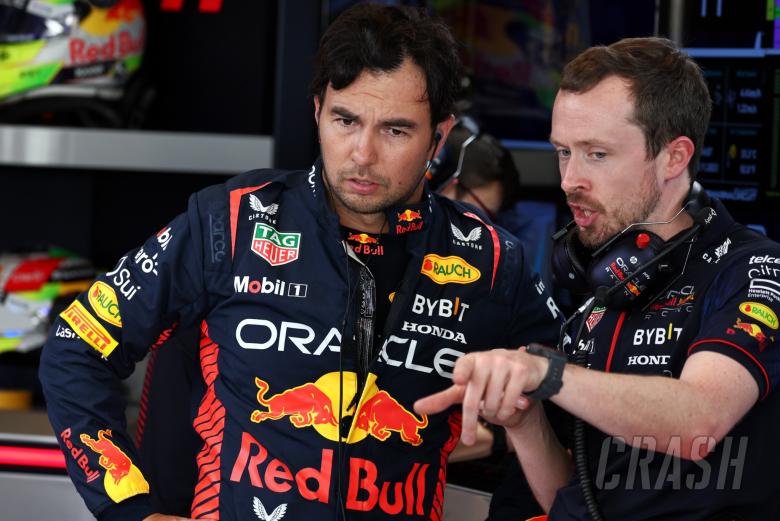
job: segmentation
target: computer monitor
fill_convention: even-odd
[[[705,141],[697,176],[709,193],[725,201],[744,221],[761,225],[777,238],[780,232],[776,223],[779,210],[772,210],[780,200],[780,50],[766,49],[687,48],[687,52],[699,63],[707,80],[713,102],[712,118]]]

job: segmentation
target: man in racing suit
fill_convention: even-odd
[[[627,39],[609,46],[589,49],[567,65],[554,106],[551,139],[558,153],[562,187],[574,215],[574,225],[556,246],[558,281],[570,274],[592,294],[572,321],[574,365],[561,353],[539,347],[468,354],[457,361],[451,388],[416,403],[415,411],[429,414],[463,401],[463,437],[469,442],[477,413],[505,427],[534,493],[552,520],[749,520],[780,519],[780,487],[775,477],[780,460],[776,445],[780,431],[780,330],[780,245],[735,222],[720,202],[695,195],[685,204],[711,111],[707,87],[697,66],[666,39]],[[584,436],[574,437],[574,460],[559,444],[537,400],[547,398],[584,422]]]
[[[531,274],[518,241],[466,206],[429,193],[422,182],[426,162],[452,127],[451,107],[458,87],[456,48],[446,27],[413,10],[368,4],[349,9],[325,32],[318,55],[313,90],[323,159],[306,172],[253,171],[192,195],[188,209],[138,249],[132,250],[60,315],[55,326],[72,329],[75,339],[51,336],[43,352],[40,372],[52,424],[66,456],[69,473],[89,508],[101,519],[165,519],[151,510],[147,484],[126,431],[120,381],[172,325],[203,324],[198,356],[206,387],[193,425],[202,439],[191,517],[198,519],[409,519],[441,519],[447,457],[460,436],[460,412],[419,416],[410,409],[416,398],[448,387],[456,361],[463,353],[499,346],[511,348],[533,340],[553,341],[559,329],[558,310],[541,282]]]

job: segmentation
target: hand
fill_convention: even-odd
[[[457,362],[453,374],[453,385],[447,389],[421,399],[414,403],[414,410],[419,414],[434,414],[440,412],[457,403],[462,403],[463,414],[461,440],[468,446],[475,442],[477,427],[477,417],[481,416],[489,422],[511,428],[520,424],[524,417],[524,411],[530,409],[534,403],[522,393],[532,391],[539,387],[546,373],[549,362],[546,358],[529,355],[523,346],[517,350],[496,349],[484,352],[470,353],[461,357]]]
[[[173,516],[156,513],[146,517],[143,521],[195,521],[190,518],[186,518],[177,516]]]

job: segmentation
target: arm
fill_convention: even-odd
[[[517,457],[536,500],[545,511],[549,512],[557,490],[565,485],[569,481],[574,470],[573,462],[569,453],[561,444],[548,421],[543,408],[539,403],[529,404],[529,408],[516,426],[506,426],[508,442],[515,447]]]
[[[650,437],[655,443],[654,450],[662,452],[678,450],[677,444],[670,444],[676,436],[680,443],[677,456],[695,460],[704,458],[748,411],[759,398],[758,386],[748,370],[738,362],[721,354],[703,351],[693,354],[686,363],[679,380],[664,377],[611,374],[586,369],[568,364],[564,373],[564,385],[559,394],[552,398],[553,402],[597,428],[610,435],[623,438],[630,446],[635,438]]]
[[[143,358],[163,328],[174,322],[195,321],[205,308],[201,238],[197,200],[194,195],[187,214],[180,215],[167,227],[123,258],[113,270],[98,278],[96,283],[57,318],[42,353],[39,375],[47,402],[49,418],[65,455],[69,475],[92,512],[101,519],[141,519],[151,513],[148,495],[149,487],[137,464],[134,445],[127,434],[121,380],[131,373],[136,362]],[[64,338],[56,337],[57,328],[68,328],[73,334]]]
[[[666,451],[673,436],[681,437],[679,457],[702,459],[749,409],[758,397],[758,387],[749,372],[737,362],[717,353],[702,352],[691,356],[679,380],[666,378],[602,373],[567,364],[563,378],[563,388],[552,400],[566,410],[609,434],[622,437],[630,444],[635,436],[654,436],[657,451]],[[435,413],[457,403],[463,403],[463,442],[473,443],[477,415],[505,427],[535,495],[544,508],[549,509],[556,491],[568,481],[572,471],[570,458],[555,436],[540,407],[522,395],[538,387],[546,373],[548,362],[545,358],[530,355],[522,348],[515,351],[502,349],[466,355],[457,362],[453,377],[453,387],[418,401],[414,408],[419,413]]]

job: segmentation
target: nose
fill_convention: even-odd
[[[561,179],[560,187],[566,195],[581,191],[589,189],[589,182],[585,174],[584,169],[573,152],[565,162],[559,161],[559,168]]]
[[[371,165],[375,163],[377,159],[377,149],[375,140],[376,138],[370,128],[364,128],[354,136],[355,141],[352,148],[351,160],[357,165],[361,167]]]

